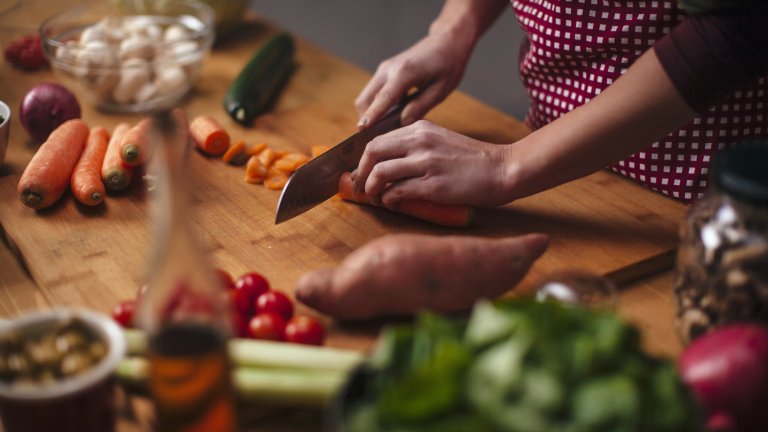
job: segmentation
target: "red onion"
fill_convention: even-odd
[[[683,380],[693,391],[707,414],[709,430],[760,431],[766,431],[768,426],[768,327],[755,324],[736,324],[717,329],[696,339],[683,353],[678,362],[678,368]]]

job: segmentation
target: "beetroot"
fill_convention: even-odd
[[[68,120],[81,117],[81,108],[75,96],[66,88],[56,83],[41,83],[29,90],[22,101],[19,113],[20,121],[31,137],[37,141],[42,142],[46,140],[49,134],[61,124]]]
[[[755,324],[734,324],[729,326],[717,329],[695,340],[683,353],[678,362],[678,368],[683,381],[692,389],[708,416],[708,430],[765,431],[768,424],[768,385],[768,327]]]

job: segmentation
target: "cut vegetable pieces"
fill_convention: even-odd
[[[222,159],[223,161],[232,165],[241,165],[246,163],[248,156],[246,144],[241,140],[229,147],[229,149],[223,154]]]
[[[189,126],[189,133],[196,146],[204,153],[211,156],[221,156],[226,152],[230,144],[230,137],[227,131],[212,117],[208,115],[200,115],[193,120]]]
[[[272,190],[282,190],[286,183],[287,183],[288,177],[284,175],[275,175],[277,176],[272,176],[265,179],[264,182],[265,187]]]

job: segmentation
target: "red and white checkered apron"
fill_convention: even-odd
[[[676,1],[582,0],[512,0],[512,5],[528,40],[520,59],[520,74],[531,103],[526,122],[530,128],[540,128],[565,113],[589,101],[620,76],[639,56],[687,15],[676,7]],[[664,194],[688,203],[698,198],[707,186],[709,161],[716,150],[747,138],[768,138],[768,105],[766,101],[768,80],[764,76],[747,88],[737,91],[665,138],[613,165],[610,169]]]

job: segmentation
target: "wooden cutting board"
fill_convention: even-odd
[[[194,152],[189,163],[196,181],[194,212],[190,212],[214,265],[236,275],[253,269],[266,275],[276,289],[291,291],[298,277],[309,270],[335,265],[354,249],[377,237],[398,232],[417,232],[437,235],[456,234],[497,237],[544,231],[552,237],[551,245],[520,286],[529,287],[554,270],[577,268],[611,276],[621,283],[670,267],[677,242],[677,228],[687,207],[608,172],[601,172],[497,209],[480,211],[476,226],[460,230],[437,227],[380,209],[358,206],[334,198],[300,216],[278,226],[273,224],[279,192],[243,182],[244,168],[231,166]],[[134,296],[143,279],[151,242],[144,185],[138,182],[126,193],[110,195],[103,206],[91,209],[80,205],[68,193],[55,207],[37,212],[21,204],[16,192],[19,176],[38,146],[27,139],[16,115],[12,122],[11,142],[5,166],[0,167],[0,225],[18,260],[26,267],[38,291],[22,305],[13,305],[14,299],[0,296],[0,303],[5,310],[48,305],[78,305],[106,311],[119,301]],[[355,131],[354,99],[370,74],[299,39],[296,70],[271,113],[260,117],[252,128],[244,128],[229,119],[222,107],[223,93],[248,59],[275,31],[261,20],[254,20],[233,40],[217,45],[206,62],[201,78],[182,105],[190,117],[204,113],[214,116],[228,129],[234,140],[242,139],[252,144],[263,140],[275,149],[308,151],[312,144],[335,144]],[[522,123],[458,92],[431,113],[428,118],[460,133],[495,143],[513,142],[529,132]],[[0,70],[0,97],[15,109],[26,91],[36,83],[57,80],[50,72],[22,73],[3,64]],[[120,121],[137,122],[140,116],[113,115],[93,110],[81,96],[84,120],[92,126],[101,125],[111,129]],[[356,330],[346,327],[335,345],[353,344]],[[0,255],[0,272],[11,266],[10,253]]]

